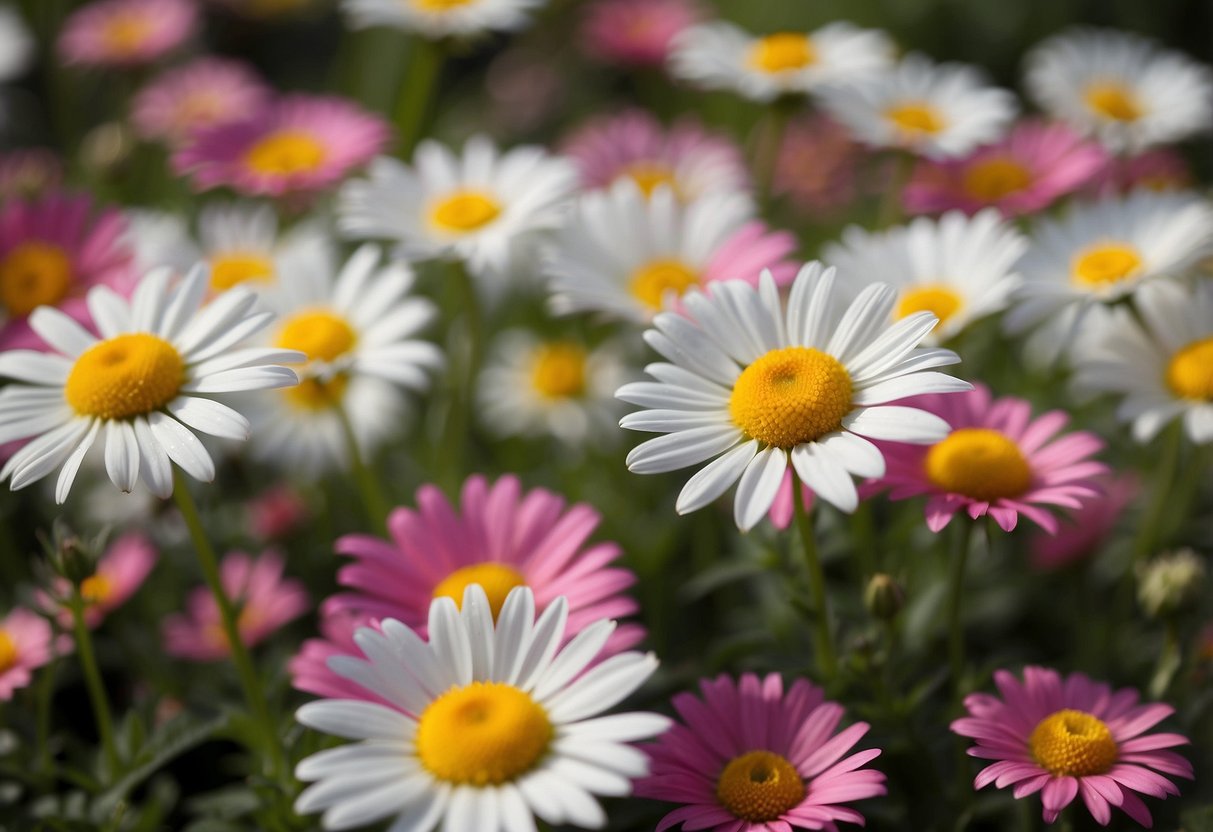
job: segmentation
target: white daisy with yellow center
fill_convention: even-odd
[[[341,0],[342,9],[354,29],[385,26],[416,33],[430,39],[479,35],[492,31],[512,31],[520,29],[529,23],[532,14],[546,0]]]
[[[1165,279],[1143,286],[1134,299],[1139,318],[1121,308],[1100,319],[1090,339],[1076,352],[1074,386],[1080,392],[1112,393],[1123,397],[1117,411],[1118,419],[1131,423],[1134,439],[1146,443],[1173,420],[1181,417],[1187,434],[1194,444],[1213,443],[1213,284],[1206,280],[1189,283]]]
[[[87,296],[88,309],[100,339],[54,307],[39,307],[30,317],[30,324],[50,347],[48,352],[17,350],[0,353],[0,375],[18,381],[0,390],[0,442],[31,438],[0,470],[0,479],[11,478],[11,488],[20,489],[62,467],[56,484],[56,502],[64,502],[86,453],[103,433],[105,464],[112,482],[124,491],[131,491],[140,479],[159,497],[173,493],[172,462],[196,479],[210,482],[216,472],[211,458],[192,430],[227,439],[248,439],[249,423],[240,413],[210,397],[214,395],[296,385],[296,372],[279,364],[299,361],[300,353],[280,348],[233,348],[270,322],[272,314],[255,310],[256,295],[240,286],[202,306],[208,287],[207,269],[199,267],[172,289],[169,269],[152,272],[141,281],[129,302],[106,287],[94,287]]]
[[[1213,71],[1179,52],[1165,49],[1154,42],[1133,33],[1089,28],[1075,28],[1046,39],[1029,53],[1026,60],[1026,84],[1030,95],[1048,114],[1097,139],[1113,152],[1136,153],[1148,147],[1182,140],[1213,127]]]
[[[822,256],[837,267],[841,287],[855,295],[866,286],[877,281],[887,282],[899,293],[893,316],[895,320],[917,311],[931,311],[941,322],[928,337],[929,342],[943,343],[956,336],[975,320],[1003,310],[1020,279],[1014,268],[1028,245],[1026,239],[1003,220],[997,209],[986,209],[971,217],[952,211],[938,220],[922,217],[909,224],[874,233],[854,225],[844,230],[841,243],[825,245]]]
[[[825,84],[851,81],[887,70],[893,64],[895,51],[891,38],[879,30],[864,30],[844,22],[831,23],[813,32],[785,31],[756,36],[728,22],[715,21],[688,27],[676,37],[669,55],[672,74],[703,88],[732,90],[749,99],[766,102],[783,95],[810,93]]]
[[[559,226],[577,184],[577,174],[570,162],[550,155],[539,147],[517,147],[501,154],[488,138],[479,136],[469,139],[460,155],[432,141],[423,142],[417,149],[412,167],[385,156],[375,160],[369,168],[369,179],[351,180],[340,192],[338,224],[345,236],[356,239],[385,239],[398,243],[401,255],[413,261],[442,257],[460,260],[478,277],[501,277],[517,262],[531,257],[545,233]]]
[[[384,620],[381,632],[365,627],[354,636],[367,660],[346,656],[330,658],[330,669],[383,698],[388,704],[356,700],[326,700],[302,706],[296,718],[309,727],[362,742],[320,752],[300,762],[295,772],[302,781],[318,781],[301,794],[294,808],[303,815],[323,810],[324,829],[345,829],[394,817],[391,829],[427,832],[435,828],[497,832],[536,829],[535,816],[548,824],[600,828],[607,816],[593,795],[625,796],[631,793],[631,780],[648,774],[648,757],[629,743],[658,735],[670,725],[666,717],[642,712],[599,716],[632,694],[658,667],[654,655],[622,652],[587,670],[616,626],[606,619],[589,625],[560,650],[569,606],[562,596],[551,603],[536,621],[533,593],[525,587],[511,591],[496,621],[481,586],[471,585],[459,604],[447,597],[436,598],[429,607],[428,642],[397,620]]]
[[[911,54],[904,57],[894,69],[853,83],[832,85],[821,92],[822,105],[831,116],[846,127],[858,140],[875,147],[901,148],[930,158],[950,158],[964,155],[980,145],[994,142],[1002,136],[1017,111],[1016,98],[1008,91],[988,85],[975,67],[957,64],[937,64],[920,54]]]
[[[885,473],[885,457],[869,439],[928,444],[944,439],[950,428],[941,418],[915,408],[885,404],[913,395],[971,390],[969,383],[928,369],[959,362],[952,350],[917,346],[939,321],[931,312],[918,311],[890,324],[898,293],[886,284],[870,284],[849,306],[841,302],[834,288],[835,270],[813,261],[798,274],[785,309],[773,279],[765,273],[758,289],[740,281],[725,281],[684,297],[687,314],[662,313],[644,339],[672,363],[654,363],[645,369],[656,381],[627,384],[616,393],[622,400],[649,408],[623,417],[621,427],[666,434],[638,445],[627,457],[628,468],[637,473],[659,473],[696,465],[717,457],[688,480],[675,506],[683,514],[710,504],[739,480],[734,514],[739,527],[747,531],[769,512],[790,463],[800,480],[837,508],[853,512],[859,500],[852,476],[879,477]]]

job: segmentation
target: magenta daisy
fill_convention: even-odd
[[[173,167],[180,173],[190,175],[198,191],[226,185],[245,195],[278,197],[297,194],[309,194],[338,184],[345,176],[374,157],[389,141],[389,127],[381,118],[340,97],[290,95],[240,121],[204,130],[194,135],[173,157]]]
[[[1193,778],[1192,766],[1185,758],[1168,749],[1189,743],[1187,737],[1172,733],[1144,733],[1175,711],[1166,704],[1138,705],[1138,692],[1129,688],[1113,691],[1107,684],[1095,682],[1079,672],[1063,677],[1052,669],[1026,666],[1022,682],[1007,670],[996,671],[994,678],[1002,697],[981,693],[971,694],[964,700],[969,716],[953,721],[951,731],[976,740],[968,755],[994,761],[978,774],[973,784],[978,790],[992,783],[1001,788],[1012,786],[1016,800],[1040,791],[1045,822],[1050,823],[1080,794],[1092,817],[1103,826],[1110,822],[1112,806],[1119,808],[1144,827],[1152,826],[1151,814],[1138,794],[1161,798],[1180,791],[1165,775]]]
[[[993,399],[988,388],[979,384],[971,392],[943,395],[932,394],[905,400],[908,404],[942,417],[953,429],[944,439],[930,446],[881,443],[887,464],[886,474],[874,486],[888,489],[894,501],[927,494],[926,524],[933,533],[944,529],[958,511],[964,510],[973,520],[988,514],[1005,532],[1014,529],[1021,513],[1051,534],[1058,530],[1058,519],[1043,506],[1059,506],[1074,510],[1099,493],[1093,478],[1107,471],[1106,466],[1089,458],[1103,448],[1103,442],[1091,432],[1079,431],[1057,437],[1069,419],[1062,411],[1051,411],[1033,419],[1029,401],[1013,397]]]
[[[200,130],[243,120],[251,113],[259,112],[269,105],[271,91],[252,67],[244,62],[214,57],[202,57],[188,64],[165,71],[136,94],[131,103],[131,120],[137,134],[147,140],[179,144]]]
[[[226,594],[240,610],[237,625],[242,642],[248,647],[255,646],[284,625],[306,612],[312,606],[301,582],[283,576],[284,558],[274,550],[266,550],[258,559],[242,552],[231,552],[220,563],[220,578]],[[224,659],[230,654],[230,646],[223,628],[218,606],[211,592],[206,587],[198,587],[189,595],[186,612],[169,616],[163,622],[164,648],[169,654],[192,661],[206,662]]]
[[[85,604],[84,617],[86,625],[91,628],[98,626],[110,612],[122,605],[143,583],[157,561],[158,552],[147,537],[138,532],[131,532],[120,537],[111,544],[99,560],[94,574],[84,579],[80,587],[81,596]],[[70,609],[54,601],[49,595],[40,594],[39,604],[50,613],[56,613],[63,629],[70,629],[72,622]],[[66,579],[58,578],[55,582],[53,589],[55,595],[61,599],[69,597],[71,589]]]
[[[53,635],[50,623],[36,613],[24,608],[14,608],[0,622],[0,702],[12,699],[14,691],[29,685],[34,670],[48,663],[53,658]],[[57,646],[58,653],[69,648],[66,642]]]
[[[378,620],[348,609],[322,611],[319,627],[322,637],[305,640],[298,653],[287,663],[294,688],[326,698],[341,699],[359,699],[387,704],[387,700],[352,680],[329,670],[328,660],[335,656],[361,656],[361,651],[356,642],[355,635],[360,628],[369,627],[379,630]]]
[[[702,11],[693,0],[598,0],[586,8],[581,29],[581,36],[587,53],[600,61],[617,65],[661,67],[669,54],[672,39],[679,33],[702,18]]]
[[[89,196],[55,192],[35,201],[13,200],[0,207],[0,349],[46,349],[27,323],[28,314],[41,305],[55,306],[80,322],[88,320],[84,296],[93,285],[107,285],[126,295],[133,283],[133,254],[126,242],[127,222],[117,209],[97,207]]]
[[[1109,474],[1096,478],[1095,487],[1101,492],[1093,497],[1083,500],[1080,508],[1073,510],[1055,534],[1037,532],[1030,539],[1026,547],[1033,568],[1044,571],[1063,568],[1094,555],[1109,538],[1129,507],[1142,490],[1140,480],[1131,474],[1113,476]]]
[[[1031,214],[1084,187],[1111,162],[1109,156],[1098,144],[1083,138],[1064,124],[1026,121],[1019,124],[1001,141],[978,149],[964,158],[945,160],[928,160],[920,162],[904,192],[905,208],[912,214],[933,213],[956,209],[972,214],[988,206],[997,207],[1006,217]]]
[[[836,821],[864,824],[864,816],[844,803],[886,794],[884,773],[862,767],[882,753],[875,748],[844,756],[868,730],[868,723],[859,722],[835,734],[844,711],[840,705],[824,700],[823,690],[800,678],[786,692],[778,673],[761,678],[748,672],[737,682],[729,676],[700,680],[701,699],[688,692],[674,696],[673,704],[684,724],[676,724],[647,749],[652,761],[650,776],[636,783],[636,795],[685,805],[667,814],[655,829],[659,832],[681,825],[684,830],[719,830],[723,832],[788,832],[793,828],[835,830]]]
[[[198,23],[197,7],[191,0],[97,0],[78,9],[67,18],[59,34],[58,49],[64,61],[70,64],[103,67],[119,67],[143,65],[157,60],[178,47],[195,33]]]

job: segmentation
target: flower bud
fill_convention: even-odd
[[[1187,548],[1162,554],[1138,568],[1138,601],[1146,613],[1152,617],[1163,617],[1176,613],[1197,599],[1204,583],[1206,569],[1203,559],[1192,550]]]
[[[887,621],[895,618],[905,605],[905,594],[903,589],[890,575],[883,573],[876,573],[869,581],[864,594],[864,600],[867,610],[876,618]]]

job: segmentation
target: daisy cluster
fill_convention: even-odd
[[[72,3],[0,2],[0,484],[0,827],[121,830],[368,829],[410,832],[536,832],[559,829],[755,832],[844,829],[1206,828],[1213,816],[1213,595],[1213,206],[1206,183],[1213,77],[1180,23],[1153,36],[1073,22],[1041,32],[1035,2],[1003,11],[924,0],[921,20],[963,15],[964,41],[891,10],[884,29],[846,19],[853,4],[680,0],[82,0]],[[926,43],[951,55],[990,55],[990,66],[933,59]]]

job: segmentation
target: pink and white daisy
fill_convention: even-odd
[[[934,444],[920,447],[891,442],[881,445],[887,461],[886,474],[876,485],[890,489],[890,498],[896,501],[927,494],[926,517],[928,529],[939,533],[961,509],[973,520],[988,514],[1005,532],[1014,529],[1021,513],[1051,534],[1058,530],[1058,519],[1043,506],[1058,506],[1077,510],[1085,500],[1100,494],[1093,478],[1108,471],[1105,465],[1089,458],[1103,448],[1103,442],[1091,432],[1079,431],[1057,437],[1068,421],[1068,415],[1057,409],[1033,419],[1029,401],[1013,397],[993,399],[989,388],[979,384],[970,392],[954,395],[926,395],[906,402],[939,416],[952,427],[950,434]]]
[[[1141,484],[1136,476],[1127,474],[1118,476],[1108,475],[1097,477],[1094,484],[1100,493],[1093,497],[1083,500],[1080,508],[1072,510],[1055,534],[1040,532],[1033,534],[1027,545],[1032,567],[1038,570],[1045,571],[1063,568],[1095,554],[1108,539],[1128,508],[1141,492]]]
[[[335,185],[382,150],[389,140],[389,127],[381,118],[338,96],[285,95],[277,103],[234,123],[221,125],[195,133],[171,160],[176,171],[192,177],[195,188],[201,191],[225,185],[244,195],[266,195],[275,197],[313,193]]]
[[[1150,813],[1138,794],[1161,798],[1180,791],[1165,775],[1193,778],[1192,764],[1169,748],[1189,743],[1186,737],[1173,733],[1144,733],[1175,711],[1166,704],[1138,705],[1138,692],[1128,688],[1115,690],[1078,672],[1064,677],[1052,669],[1026,666],[1022,681],[1004,669],[993,675],[1001,697],[983,693],[969,694],[964,703],[970,715],[952,722],[951,731],[976,740],[968,755],[994,761],[978,774],[973,784],[978,790],[992,783],[1001,788],[1012,786],[1016,800],[1041,792],[1044,822],[1054,823],[1061,811],[1080,795],[1094,819],[1105,827],[1111,820],[1111,807],[1118,807],[1144,828],[1153,825]]]
[[[97,627],[109,613],[126,602],[143,583],[158,559],[158,552],[149,539],[140,532],[129,532],[114,541],[99,560],[94,574],[84,579],[80,587],[81,598],[85,602],[84,617],[86,625],[91,628]],[[63,628],[70,629],[72,621],[71,611],[43,594],[39,599],[41,606],[51,612],[56,612]],[[71,590],[66,578],[55,580],[54,593],[58,598],[68,598]]]
[[[220,563],[220,579],[225,592],[239,610],[237,626],[242,643],[251,649],[284,625],[308,611],[311,605],[302,582],[283,576],[284,558],[275,550],[267,550],[257,559],[243,552],[231,552]],[[188,611],[166,617],[162,628],[165,651],[170,654],[191,661],[207,662],[225,659],[230,653],[230,646],[224,631],[218,606],[211,592],[204,586],[191,591],[186,606]]]
[[[198,26],[197,6],[190,0],[96,0],[73,12],[64,23],[59,35],[58,50],[65,62],[84,66],[109,67],[127,67],[147,64],[156,61],[181,45],[194,34]]]
[[[0,208],[0,349],[45,347],[30,328],[26,318],[38,306],[56,306],[78,321],[86,321],[85,295],[92,286],[107,285],[123,294],[129,293],[134,275],[131,267],[133,254],[125,239],[127,224],[120,210],[97,206],[89,196],[56,191],[36,200],[11,200]]]
[[[844,712],[842,706],[825,700],[823,690],[800,678],[785,692],[781,676],[773,673],[762,679],[749,672],[736,681],[729,676],[700,680],[702,699],[688,692],[675,696],[672,704],[682,719],[646,749],[652,759],[650,775],[636,784],[636,795],[684,805],[666,815],[655,829],[659,832],[681,825],[684,830],[717,830],[721,832],[789,832],[792,828],[836,830],[836,821],[864,824],[864,817],[845,803],[886,794],[884,773],[862,767],[882,753],[877,748],[845,756],[869,729],[868,723],[858,722],[835,734]]]
[[[598,0],[586,8],[581,27],[581,36],[586,52],[600,61],[617,65],[661,67],[668,56],[672,39],[683,30],[702,19],[702,11],[693,0]]]
[[[980,148],[962,159],[920,161],[904,193],[904,205],[911,214],[934,213],[957,209],[973,214],[985,207],[994,206],[1007,217],[1031,214],[1084,187],[1110,163],[1109,155],[1097,144],[1083,138],[1064,124],[1025,120],[1000,141]]]
[[[243,120],[251,113],[259,112],[268,107],[271,91],[252,67],[244,62],[208,56],[164,72],[137,93],[132,101],[131,120],[136,133],[144,139],[178,145],[200,130]]]
[[[706,131],[693,120],[684,119],[667,129],[652,114],[639,110],[630,110],[618,115],[595,119],[579,129],[563,143],[562,152],[576,164],[586,189],[604,189],[621,180],[631,180],[646,194],[651,194],[660,185],[667,185],[684,201],[693,201],[709,193],[747,191],[750,187],[749,175],[739,148],[727,135]]]
[[[27,686],[32,678],[32,671],[48,663],[53,658],[53,653],[67,649],[67,644],[53,648],[53,635],[50,623],[36,613],[24,608],[14,608],[0,622],[0,701],[11,700],[15,690]]]

